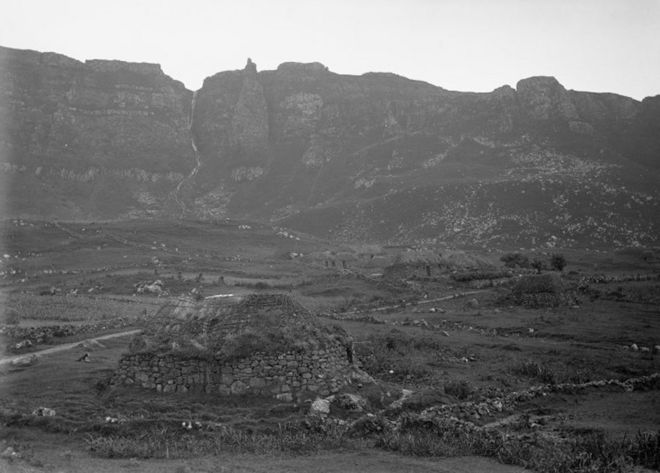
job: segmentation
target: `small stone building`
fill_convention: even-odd
[[[329,394],[337,391],[360,371],[356,369],[351,338],[339,327],[327,327],[289,296],[281,294],[249,295],[239,301],[216,298],[195,301],[189,298],[181,298],[165,305],[148,324],[143,334],[135,337],[127,354],[120,359],[119,367],[113,378],[113,384],[134,385],[164,393],[175,392],[203,392],[223,395],[247,393],[272,396],[285,401],[293,401],[305,393]]]

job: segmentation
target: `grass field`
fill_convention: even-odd
[[[361,366],[379,382],[375,385],[353,386],[350,390],[368,400],[367,412],[384,425],[397,425],[396,429],[350,436],[351,426],[360,416],[334,411],[329,421],[317,425],[308,418],[309,402],[293,405],[265,398],[167,395],[131,388],[107,388],[107,382],[131,339],[118,338],[42,356],[31,367],[0,365],[0,453],[11,446],[21,458],[0,460],[1,471],[250,471],[523,471],[518,465],[541,471],[620,471],[633,465],[651,467],[660,459],[657,433],[660,429],[660,386],[657,382],[631,392],[614,383],[598,387],[555,388],[600,380],[622,380],[660,373],[660,356],[652,348],[660,343],[660,263],[654,251],[629,250],[608,253],[564,252],[568,262],[562,280],[574,294],[574,304],[533,308],[512,304],[506,296],[514,283],[477,289],[451,276],[450,270],[438,277],[382,278],[387,266],[401,259],[401,249],[370,245],[339,246],[299,234],[292,238],[279,229],[241,222],[202,223],[132,222],[91,223],[3,222],[4,256],[0,270],[0,323],[22,327],[61,324],[91,325],[121,317],[130,321],[128,328],[138,327],[171,298],[195,291],[203,295],[287,292],[320,316],[322,323],[341,325],[353,338]],[[419,417],[440,407],[475,428],[514,439],[502,443],[476,434],[451,440],[429,430]],[[544,386],[544,396],[522,398],[497,410],[481,408],[535,386]],[[137,284],[162,281],[164,293],[137,293]],[[476,256],[501,271],[500,254],[485,253]],[[31,415],[38,406],[56,410],[54,418]],[[405,389],[413,392],[398,408],[388,407]],[[201,422],[202,428],[188,432],[180,426],[183,421]],[[50,339],[30,351],[77,339]],[[606,279],[580,286],[580,281],[606,275]],[[75,361],[88,351],[90,363]],[[550,257],[539,252],[529,257]]]

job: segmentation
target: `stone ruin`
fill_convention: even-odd
[[[237,301],[210,297],[199,302],[189,298],[180,298],[163,306],[149,322],[142,335],[136,336],[131,343],[128,353],[122,356],[112,381],[113,385],[132,385],[165,393],[202,392],[221,395],[250,394],[271,396],[284,401],[299,400],[307,394],[327,395],[334,393],[352,380],[369,378],[357,368],[351,338],[339,327],[327,327],[290,297],[282,294],[249,295]]]

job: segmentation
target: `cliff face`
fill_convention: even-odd
[[[58,199],[17,199],[21,189],[11,190],[14,213],[73,215],[181,215],[202,218],[235,217],[265,219],[328,237],[390,241],[447,241],[462,244],[568,245],[657,244],[660,233],[660,129],[660,96],[640,102],[620,95],[568,91],[552,76],[523,79],[514,88],[503,86],[490,93],[458,93],[384,72],[352,76],[334,74],[321,64],[284,63],[275,70],[258,72],[251,60],[243,70],[221,72],[206,79],[195,99],[195,111],[191,114],[192,94],[153,65],[100,61],[82,63],[57,55],[4,50],[2,86],[6,116],[11,116],[8,136],[2,142],[5,167],[23,178],[12,179],[33,193],[35,188]],[[94,205],[84,203],[89,196],[97,196]],[[56,208],[44,212],[43,200]],[[76,183],[72,190],[57,183]],[[193,138],[199,154],[193,156]]]
[[[505,86],[490,93],[457,93],[391,74],[337,75],[320,64],[283,63],[277,70],[256,73],[251,62],[244,71],[224,72],[207,79],[199,92],[195,131],[200,146],[202,166],[194,208],[197,215],[236,216],[276,219],[299,229],[334,238],[383,239],[391,242],[448,241],[457,243],[534,245],[577,245],[638,244],[658,241],[658,193],[657,124],[660,120],[651,98],[642,103],[619,95],[568,91],[554,77],[533,77],[519,81],[515,89]]]
[[[11,174],[10,207],[15,214],[49,214],[71,218],[93,218],[138,215],[161,210],[172,188],[192,166],[193,161],[188,122],[192,94],[181,84],[166,76],[158,65],[96,60],[81,62],[57,54],[15,50],[0,48],[0,117],[5,118],[0,127],[3,131],[1,164],[5,173]]]

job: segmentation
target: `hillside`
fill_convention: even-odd
[[[4,129],[1,169],[9,188],[7,215],[85,219],[148,217],[247,218],[268,221],[324,237],[400,243],[446,241],[459,245],[532,246],[602,246],[655,245],[660,237],[660,95],[639,101],[615,94],[571,91],[551,77],[531,77],[487,93],[456,92],[388,73],[369,73],[357,76],[335,74],[321,64],[284,63],[273,71],[259,71],[250,60],[243,70],[221,72],[208,78],[195,94],[164,74],[158,65],[102,61],[80,62],[60,55],[2,48],[0,52],[1,76],[0,129]]]

